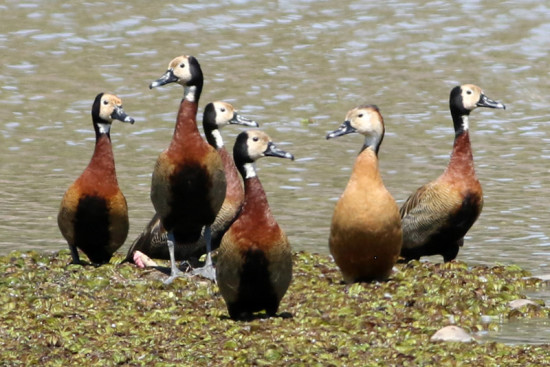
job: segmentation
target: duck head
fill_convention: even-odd
[[[329,139],[352,133],[358,133],[365,136],[365,142],[362,149],[369,148],[373,149],[378,154],[379,147],[383,139],[385,132],[385,128],[383,118],[377,106],[373,105],[362,105],[349,110],[344,121],[339,128],[327,134],[326,138]]]

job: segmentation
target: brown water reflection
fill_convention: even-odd
[[[196,55],[207,75],[201,104],[217,99],[230,101],[297,157],[296,162],[260,161],[260,174],[277,218],[295,248],[327,253],[328,226],[335,201],[344,188],[361,141],[357,135],[326,142],[325,133],[339,125],[348,109],[364,102],[379,104],[386,121],[387,134],[380,151],[384,182],[400,204],[418,186],[439,175],[446,166],[454,135],[448,110],[448,93],[455,84],[478,83],[490,97],[506,103],[507,111],[475,111],[472,116],[472,138],[477,170],[485,192],[485,208],[457,258],[473,264],[516,263],[537,273],[549,272],[548,214],[546,200],[550,189],[546,166],[550,155],[547,132],[548,61],[549,7],[538,1],[509,1],[495,6],[483,1],[388,1],[383,6],[357,1],[223,1],[216,4],[205,1],[176,5],[166,2],[100,2],[76,4],[59,1],[5,1],[2,6],[0,101],[2,116],[0,124],[0,253],[16,249],[58,250],[66,246],[57,228],[56,215],[62,193],[87,164],[93,150],[93,134],[89,112],[93,98],[100,91],[113,91],[123,98],[125,110],[137,120],[135,126],[115,125],[112,133],[119,183],[130,205],[130,243],[153,213],[149,197],[150,174],[157,156],[170,140],[181,89],[167,87],[151,91],[146,86],[164,70],[169,60],[181,53]],[[240,130],[228,127],[223,133],[229,147]]]

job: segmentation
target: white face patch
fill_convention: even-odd
[[[371,107],[359,107],[350,111],[346,117],[350,121],[350,125],[359,133],[365,136],[364,146],[370,147],[375,151],[377,151],[384,133],[384,127],[382,118],[379,112]]]
[[[464,130],[468,130],[469,128],[469,116],[465,115],[461,116],[462,118],[462,125]]]
[[[245,178],[246,179],[256,177],[256,171],[255,167],[253,163],[245,163],[244,165],[245,173],[246,171]]]
[[[187,86],[185,87],[184,88],[184,99],[190,102],[195,102],[196,100],[196,90],[197,90],[196,86]]]
[[[219,130],[217,129],[213,130],[212,129],[212,134],[215,140],[216,145],[217,149],[219,149],[223,147],[224,145],[223,139]]]
[[[111,124],[103,123],[98,123],[99,132],[103,134],[106,134],[110,132],[110,130]]]

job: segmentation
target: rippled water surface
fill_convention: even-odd
[[[385,183],[400,204],[416,188],[439,175],[446,166],[453,141],[453,131],[448,106],[448,93],[455,84],[473,83],[482,87],[488,96],[507,104],[507,110],[476,109],[471,115],[472,138],[477,172],[484,189],[485,205],[481,217],[469,233],[458,258],[472,264],[515,263],[537,274],[549,272],[550,255],[548,198],[550,189],[548,117],[550,8],[541,1],[505,1],[496,6],[487,1],[387,1],[383,5],[359,1],[234,1],[182,3],[150,2],[85,2],[7,0],[0,5],[1,22],[0,49],[2,56],[0,79],[0,254],[16,249],[58,250],[66,247],[56,224],[58,205],[65,190],[86,166],[92,154],[94,138],[89,109],[96,94],[106,90],[122,96],[126,112],[136,119],[135,125],[114,123],[112,137],[119,181],[130,208],[131,230],[123,252],[154,212],[148,195],[154,161],[170,140],[182,88],[173,85],[149,91],[148,84],[162,74],[171,58],[183,53],[197,56],[205,74],[205,85],[200,104],[219,99],[233,103],[243,114],[258,121],[277,143],[297,157],[295,162],[264,158],[257,165],[276,218],[289,235],[293,248],[327,253],[328,230],[334,204],[348,180],[351,167],[363,140],[355,134],[326,142],[324,134],[340,125],[348,109],[365,102],[379,105],[386,121],[386,136],[380,152],[381,168]],[[229,148],[240,128],[226,127],[223,134]]]

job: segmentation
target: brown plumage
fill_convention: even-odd
[[[405,261],[418,259],[422,256],[441,254],[445,262],[455,259],[459,251],[459,247],[463,245],[463,238],[480,214],[483,206],[483,196],[482,189],[475,172],[473,158],[469,136],[469,113],[477,107],[484,107],[504,109],[505,105],[487,98],[479,87],[469,84],[452,88],[449,104],[455,131],[455,138],[450,160],[446,170],[435,180],[421,187],[407,199],[400,210],[403,229],[403,243],[401,254]]]
[[[396,202],[384,186],[378,167],[378,150],[384,136],[384,126],[383,119],[377,107],[373,105],[363,105],[349,111],[344,122],[339,129],[326,135],[328,139],[350,133],[357,132],[365,136],[365,142],[355,162],[351,176],[347,185],[336,205],[332,219],[329,241],[330,251],[342,273],[345,282],[369,281],[387,279],[398,257],[402,241],[401,223]]]
[[[151,198],[155,210],[168,234],[168,245],[171,262],[171,276],[165,281],[168,283],[181,274],[175,263],[174,246],[185,246],[195,243],[200,237],[204,226],[207,248],[207,262],[202,270],[198,268],[193,272],[214,279],[213,268],[210,256],[210,228],[225,198],[226,181],[221,158],[217,151],[202,138],[197,127],[196,118],[198,104],[203,85],[203,75],[198,61],[192,56],[179,56],[171,61],[165,74],[159,79],[151,84],[151,89],[174,81],[184,87],[184,97],[180,105],[176,124],[171,143],[167,149],[161,153],[155,166],[152,179]]]
[[[219,129],[229,124],[238,124],[247,126],[258,127],[257,123],[240,115],[231,104],[219,100],[206,105],[203,115],[203,126],[206,139],[218,152],[222,161],[227,183],[226,196],[214,222],[211,227],[212,231],[212,251],[218,248],[223,235],[240,211],[244,197],[244,192],[240,178],[232,158],[225,147]],[[159,215],[155,214],[147,226],[132,244],[128,252],[126,260],[140,262],[138,250],[151,258],[164,259],[170,259],[167,244],[167,233],[161,224]],[[192,257],[197,258],[206,253],[206,245],[204,235],[202,235],[195,243],[175,247],[175,259],[180,260],[188,260]],[[134,256],[139,257],[134,260]]]
[[[127,204],[124,196],[119,188],[116,175],[114,159],[110,137],[110,128],[113,120],[134,123],[133,119],[124,113],[121,100],[116,95],[100,93],[96,97],[92,107],[92,117],[96,138],[94,153],[87,167],[78,179],[68,188],[63,197],[58,215],[58,225],[63,236],[67,241],[72,255],[73,263],[80,264],[78,249],[84,252],[92,263],[100,264],[108,262],[115,251],[122,246],[127,236],[129,226]]]
[[[237,167],[244,180],[245,196],[243,207],[239,215],[222,239],[217,258],[217,281],[222,295],[227,305],[230,317],[234,319],[247,318],[255,312],[264,310],[271,316],[276,314],[281,300],[289,286],[292,276],[292,258],[290,245],[286,235],[276,222],[270,210],[266,196],[254,166],[256,160],[264,156],[271,156],[294,159],[292,155],[277,148],[266,134],[258,130],[243,132],[238,136],[234,148],[234,159]]]

